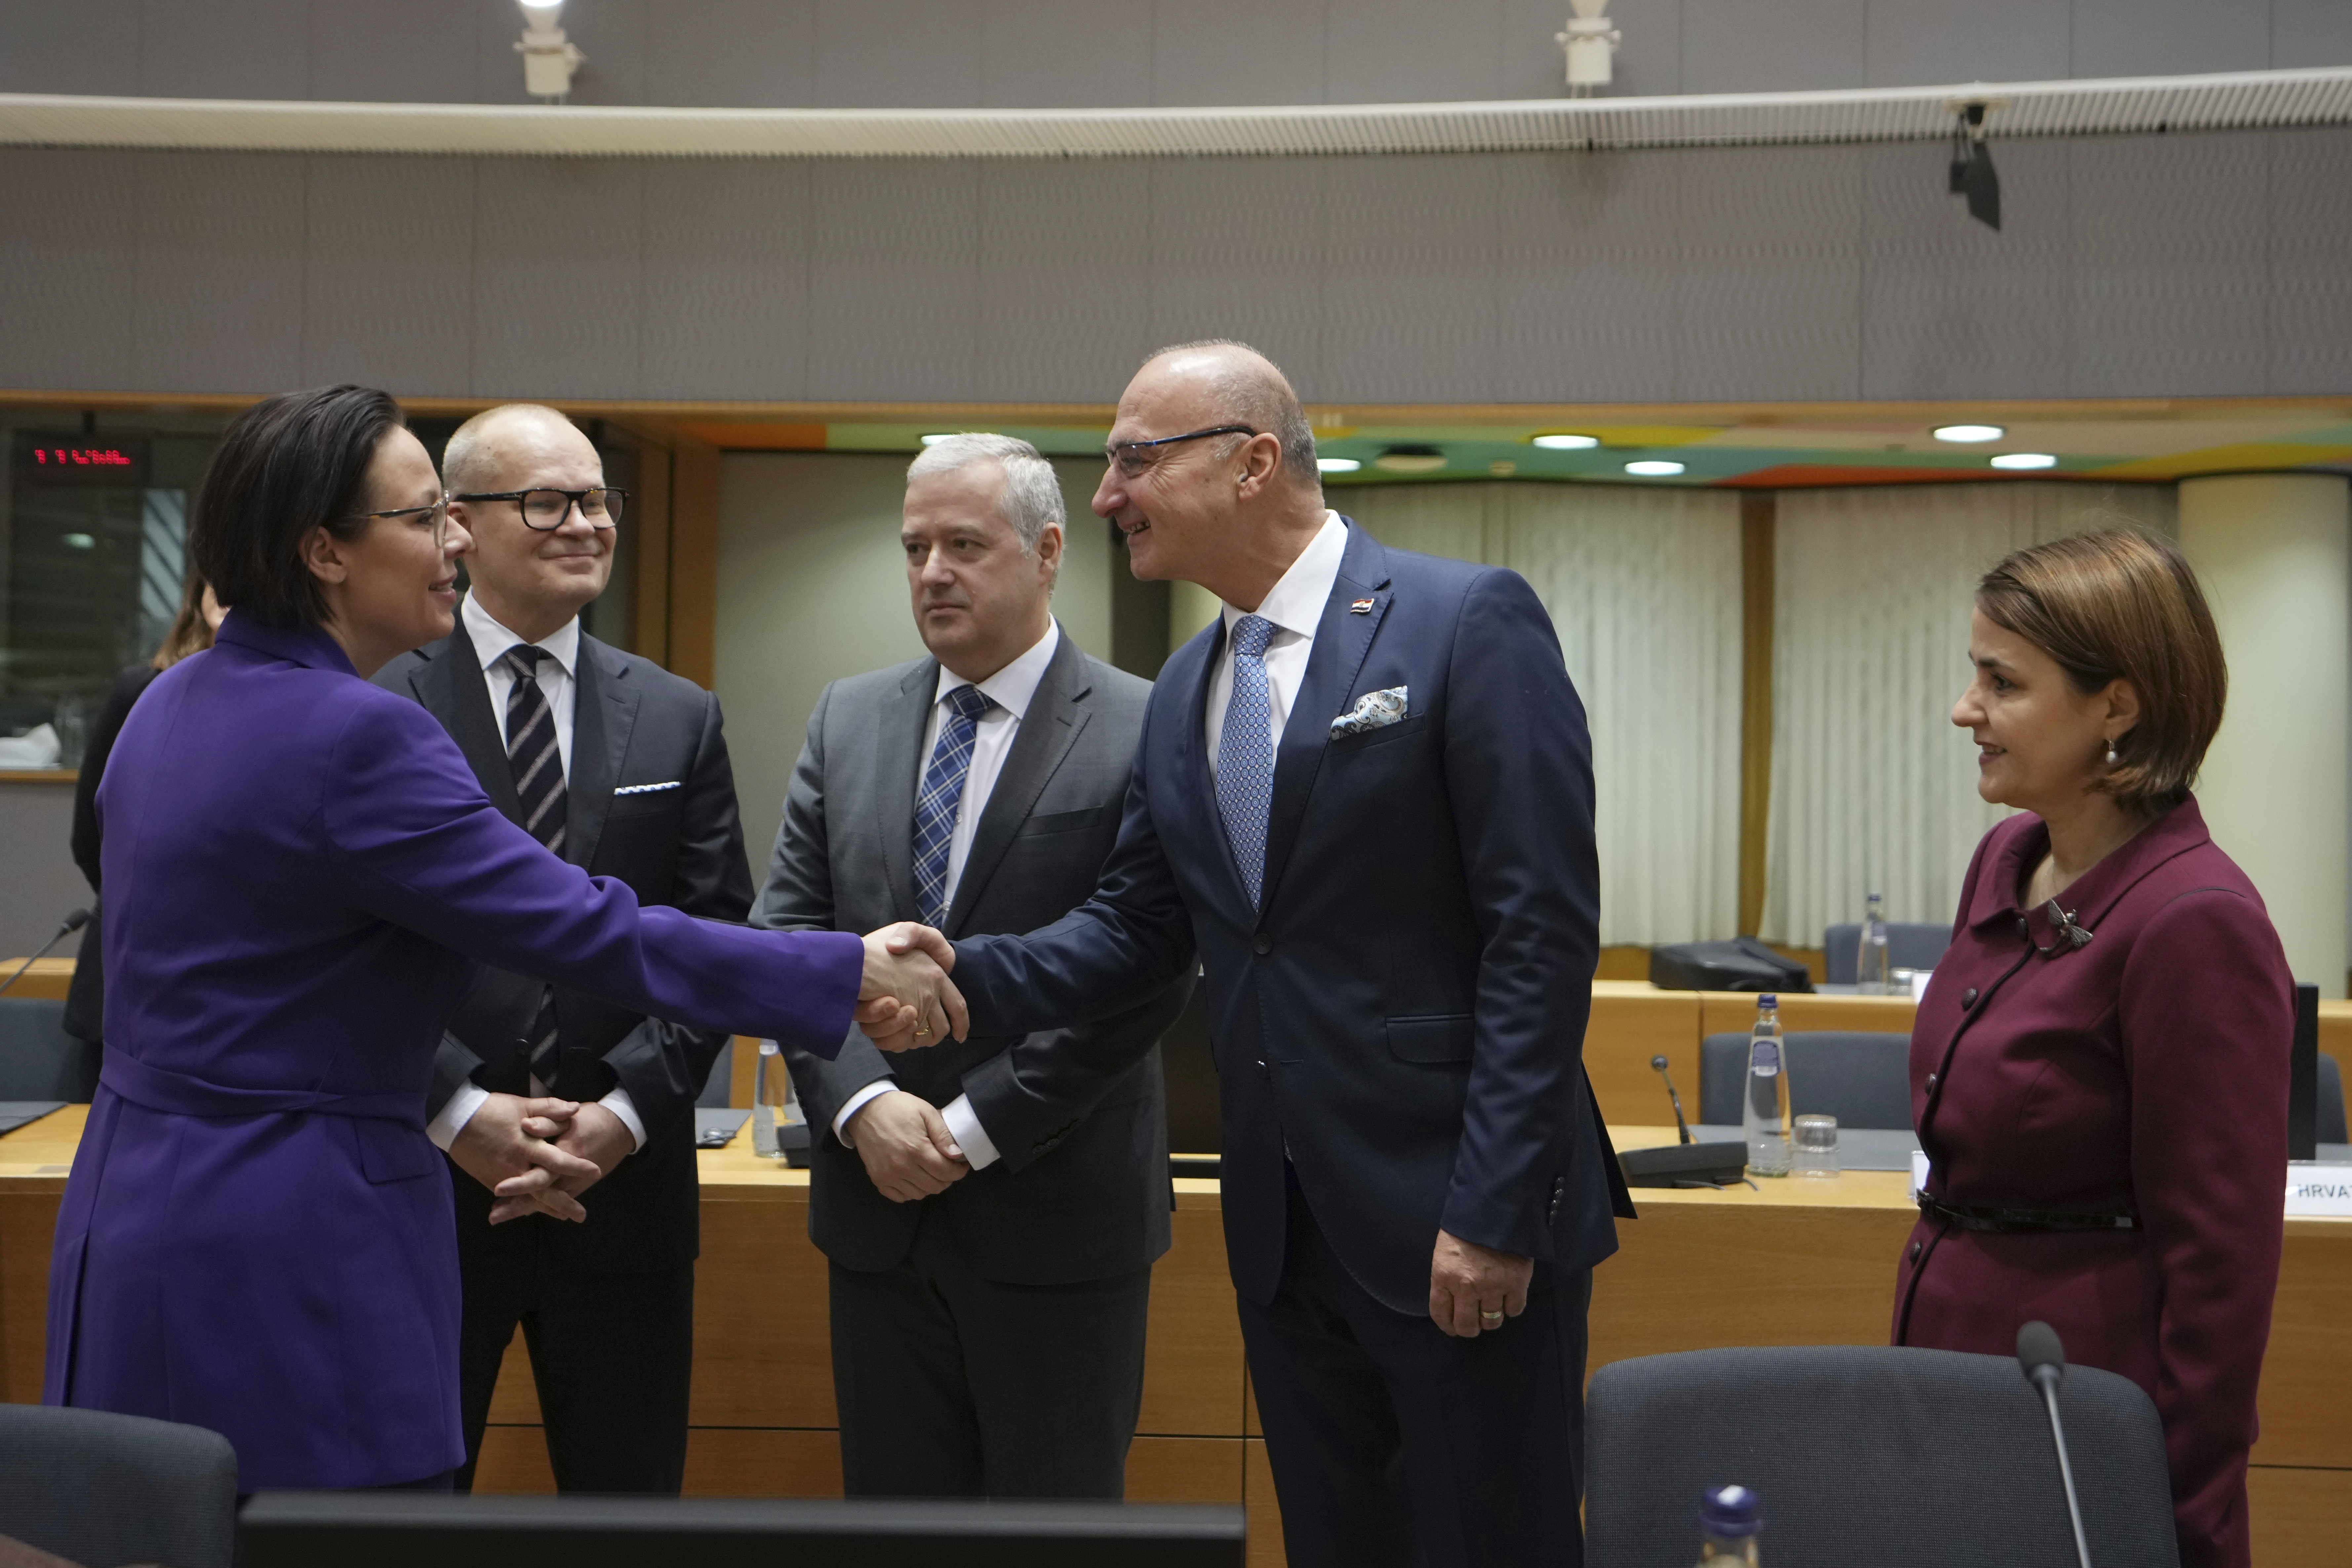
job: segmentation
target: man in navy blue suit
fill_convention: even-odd
[[[1598,881],[1588,729],[1546,610],[1515,573],[1388,550],[1324,505],[1310,427],[1281,372],[1244,345],[1215,342],[1165,350],[1143,365],[1121,399],[1095,510],[1122,529],[1136,576],[1197,582],[1224,602],[1222,616],[1169,659],[1150,699],[1118,841],[1091,901],[1042,931],[955,942],[954,974],[977,1027],[1011,1032],[1076,1024],[1134,1006],[1199,955],[1205,971],[1224,1118],[1223,1208],[1229,1259],[1292,1564],[1572,1564],[1580,1561],[1581,1390],[1592,1267],[1616,1248],[1613,1215],[1631,1211],[1580,1060],[1597,952]]]

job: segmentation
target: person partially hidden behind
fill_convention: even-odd
[[[949,963],[980,1029],[1062,1026],[1118,1013],[1202,960],[1223,1112],[1223,1224],[1246,1351],[1292,1568],[1566,1564],[1580,1560],[1581,1390],[1592,1268],[1616,1248],[1612,1213],[1631,1211],[1580,1059],[1598,949],[1599,883],[1588,729],[1548,614],[1526,582],[1508,571],[1391,551],[1324,505],[1311,429],[1281,372],[1244,345],[1210,342],[1165,350],[1144,363],[1121,398],[1094,509],[1123,530],[1138,578],[1186,578],[1219,595],[1223,613],[1171,658],[1152,692],[1121,828],[1094,896],[1061,922],[1024,936],[892,931]]]
[[[460,1353],[467,1458],[457,1484],[470,1489],[499,1371],[520,1323],[536,1384],[551,1469],[560,1491],[677,1493],[686,1461],[699,1207],[691,1109],[728,1035],[655,1018],[572,988],[487,972],[455,1016],[436,1054],[428,1133],[452,1158],[465,1308]],[[475,416],[451,436],[443,462],[452,516],[474,536],[469,590],[450,636],[386,664],[376,683],[422,704],[447,730],[498,809],[572,866],[626,884],[643,906],[667,905],[704,920],[740,922],[752,893],[718,700],[692,683],[586,634],[579,615],[606,586],[627,496],[606,485],[597,448],[557,410],[508,404]],[[565,1183],[593,1223],[576,1225],[493,1198],[534,1098],[551,1094],[579,1106],[556,1145],[596,1167],[592,1184]]]
[[[789,1047],[791,1072],[819,1137],[812,1153],[811,1237],[829,1258],[831,1336],[845,1490],[852,1496],[1119,1497],[1139,1405],[1151,1264],[1170,1246],[1171,1198],[1158,1040],[1190,995],[1189,972],[1164,984],[1125,1014],[1083,1028],[989,1034],[887,1060],[862,1037],[845,1040],[837,1058]],[[931,656],[831,684],[812,716],[753,924],[783,930],[861,930],[914,918],[952,933],[1022,931],[1051,921],[1085,900],[1115,838],[1150,685],[1086,655],[1051,616],[1050,597],[1064,555],[1063,504],[1053,468],[1024,441],[968,433],[932,445],[909,468],[900,537],[916,626]]]
[[[2162,1419],[2183,1568],[2244,1568],[2251,1560],[2245,1470],[2256,1426],[2256,1394],[2281,1262],[2293,980],[2258,891],[2209,835],[2189,786],[2222,719],[2226,676],[2220,638],[2195,574],[2175,546],[2158,537],[2112,527],[2032,547],[2002,560],[1980,581],[1968,653],[1975,674],[1950,715],[1977,742],[1979,795],[2018,810],[1980,842],[1963,883],[1953,938],[1919,1008],[1910,1055],[1915,1123],[1931,1168],[1898,1268],[1893,1342],[2008,1356],[2022,1322],[2042,1319],[2058,1330],[2070,1361],[2126,1374],[2148,1392]]]

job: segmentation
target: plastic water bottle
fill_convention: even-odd
[[[1708,1490],[1702,1497],[1700,1515],[1702,1536],[1699,1568],[1718,1568],[1735,1563],[1756,1568],[1759,1563],[1757,1539],[1761,1531],[1760,1500],[1749,1488],[1732,1485]]]
[[[753,1152],[759,1158],[782,1158],[777,1130],[780,1123],[790,1117],[786,1106],[790,1091],[789,1079],[777,1041],[764,1038],[759,1042],[752,1109]]]
[[[1865,915],[1860,930],[1856,971],[1857,988],[1862,994],[1886,995],[1891,990],[1891,963],[1883,894],[1869,893]]]
[[[1742,1123],[1748,1152],[1747,1172],[1752,1177],[1786,1177],[1790,1173],[1793,1157],[1790,1100],[1775,994],[1761,994],[1757,1019],[1751,1033]]]

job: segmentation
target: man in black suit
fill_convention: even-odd
[[[460,1380],[467,1458],[458,1484],[469,1489],[499,1368],[519,1323],[530,1355],[554,1477],[562,1491],[677,1493],[685,1467],[698,1213],[692,1107],[727,1037],[645,1017],[577,993],[485,970],[443,1039],[428,1107],[430,1132],[467,1178],[455,1184],[464,1295]],[[625,880],[644,904],[668,904],[700,918],[741,921],[752,892],[717,700],[691,683],[584,634],[577,616],[605,586],[626,497],[605,487],[597,451],[560,413],[513,404],[476,416],[451,437],[443,467],[454,516],[474,534],[470,591],[452,636],[386,665],[376,680],[425,704],[456,737],[494,804],[587,873]],[[535,1134],[576,1158],[562,1186],[533,1198],[496,1199],[489,1188],[525,1169],[520,1149]]]
[[[889,1061],[855,1031],[834,1061],[793,1052],[789,1063],[813,1127],[811,1237],[829,1257],[832,1339],[845,1490],[860,1495],[1119,1498],[1139,1408],[1151,1262],[1170,1247],[1171,1191],[1158,1040],[1190,994],[1185,975],[1091,1028],[977,1037]],[[910,467],[901,537],[917,626],[932,657],[833,683],[819,700],[793,781],[756,925],[862,931],[917,919],[953,933],[1027,931],[1084,900],[1116,836],[1150,684],[1084,655],[1049,613],[1063,544],[1062,503],[1053,469],[1026,442],[968,434],[934,445]]]

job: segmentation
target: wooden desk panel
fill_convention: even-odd
[[[1696,1115],[1700,1006],[1700,993],[1661,991],[1645,982],[1596,981],[1584,1047],[1584,1063],[1605,1121],[1649,1124],[1670,1113],[1664,1090],[1651,1063],[1654,1056],[1665,1055],[1688,1113]]]
[[[37,959],[5,993],[8,998],[66,1000],[76,962],[72,957]],[[0,961],[0,980],[4,980],[26,962],[22,955]]]

